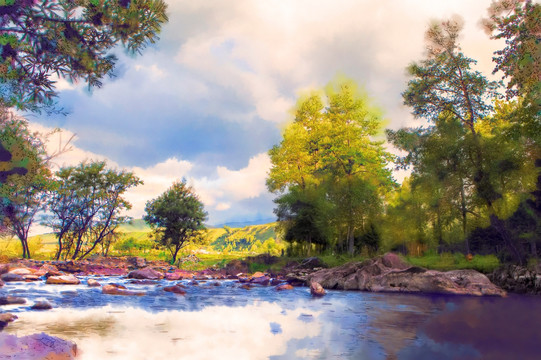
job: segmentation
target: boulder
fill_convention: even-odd
[[[160,272],[157,271],[150,267],[145,268],[133,271],[128,274],[128,278],[141,279],[156,280],[163,279],[164,275]]]
[[[310,292],[312,296],[316,297],[320,297],[325,295],[325,291],[324,289],[319,283],[315,282],[311,282],[310,287]]]
[[[0,281],[0,287],[3,287],[5,284],[1,278]]]
[[[323,288],[330,289],[357,290],[380,292],[410,292],[469,295],[488,295],[505,296],[505,291],[491,283],[486,276],[474,270],[458,270],[446,272],[442,272],[411,266],[394,254],[385,254],[385,255],[359,263],[350,263],[334,268],[321,270],[307,276],[307,282],[319,282]]]
[[[46,283],[46,284],[65,285],[76,285],[80,284],[80,280],[78,278],[73,275],[61,275],[59,276],[51,276],[47,278]]]
[[[97,281],[98,280],[93,279],[88,279],[87,281],[87,285],[90,287],[98,287],[102,285]]]
[[[8,272],[9,270],[9,264],[0,264],[0,275],[1,275]]]
[[[24,277],[22,275],[10,273],[8,272],[9,273],[5,273],[0,276],[0,279],[5,282],[20,282],[25,281]]]
[[[20,304],[24,304],[26,303],[26,299],[20,297],[10,296],[9,295],[7,296],[0,297],[0,305],[9,305]]]
[[[51,336],[43,333],[19,337],[15,335],[0,333],[0,359],[37,359],[60,360],[66,360],[75,359],[77,355],[77,347],[75,343],[56,337]]]
[[[292,285],[288,284],[283,284],[281,285],[280,285],[275,288],[277,291],[290,290],[294,289],[294,287]]]
[[[13,268],[15,269],[10,269],[8,273],[20,275],[29,275],[34,273],[35,272],[31,269],[27,268]]]
[[[249,284],[243,284],[243,285],[239,287],[246,290],[251,290],[253,287],[253,285]]]
[[[37,275],[33,274],[29,274],[27,275],[23,275],[25,281],[28,282],[36,281],[40,280],[40,277]]]
[[[56,266],[57,269],[63,272],[72,273],[87,273],[87,267],[88,263],[85,261],[76,261],[70,260],[68,261],[57,261],[52,263],[52,265]]]
[[[10,313],[0,313],[0,331],[10,323],[14,321],[19,318],[17,316]],[[1,355],[1,351],[0,349],[0,353]]]
[[[275,278],[273,278],[270,283],[270,285],[275,286],[279,285],[283,283],[283,280]]]
[[[175,285],[173,286],[164,287],[163,291],[170,292],[177,294],[184,295],[186,294],[186,292],[182,287],[178,285]]]
[[[102,293],[105,294],[112,295],[133,296],[142,296],[146,294],[143,292],[130,291],[124,286],[117,284],[107,284],[102,287]]]
[[[51,276],[59,276],[64,274],[55,266],[50,264],[43,264],[35,273],[35,275],[48,277]]]
[[[127,260],[129,264],[133,267],[138,268],[138,269],[143,268],[147,266],[147,262],[145,258],[139,257],[129,257]]]
[[[270,280],[270,278],[266,276],[262,276],[258,277],[255,277],[250,280],[250,283],[255,284],[266,286],[269,284]]]
[[[257,278],[265,276],[265,274],[261,272],[255,272],[251,277],[253,278]]]
[[[489,275],[490,280],[507,291],[515,293],[532,294],[541,294],[541,265],[534,267],[527,267],[515,265],[505,265],[495,270],[492,274]]]
[[[52,309],[52,305],[49,302],[45,301],[38,301],[31,306],[31,309],[36,310],[47,310]]]

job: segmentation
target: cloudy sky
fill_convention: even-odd
[[[62,142],[74,134],[73,149],[56,160],[58,166],[76,164],[86,159],[106,159],[110,165],[132,171],[142,178],[146,184],[131,191],[127,196],[134,206],[129,215],[138,218],[142,217],[145,202],[159,195],[177,179],[186,178],[200,196],[209,214],[209,224],[273,219],[273,195],[266,191],[265,180],[270,164],[266,151],[280,141],[282,129],[291,118],[291,110],[299,94],[311,89],[322,87],[338,75],[345,75],[363,85],[379,106],[383,108],[390,127],[395,129],[417,123],[402,104],[401,95],[407,81],[405,67],[413,61],[422,59],[424,50],[424,32],[431,20],[444,19],[456,14],[464,18],[465,26],[461,41],[463,52],[478,60],[478,69],[490,75],[492,52],[501,45],[489,39],[478,24],[491,0],[386,0],[378,1],[356,0],[211,0],[203,1],[167,0],[170,22],[164,26],[159,43],[146,49],[142,56],[129,57],[119,49],[116,53],[119,58],[115,79],[106,80],[102,88],[89,93],[83,84],[70,84],[61,79],[57,84],[60,91],[59,103],[70,113],[66,116],[28,116],[36,129],[62,128]],[[58,146],[58,137],[50,143],[51,149]]]

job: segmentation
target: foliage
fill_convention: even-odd
[[[38,110],[41,105],[51,105],[56,94],[54,90],[55,82],[53,76],[66,78],[71,81],[84,80],[90,87],[101,86],[101,80],[107,74],[111,75],[117,58],[109,52],[118,44],[122,43],[130,53],[139,53],[147,44],[155,42],[161,27],[167,21],[166,4],[161,0],[17,0],[0,4],[0,86],[0,92],[3,104],[7,106],[16,106],[21,109]]]
[[[178,252],[184,246],[191,242],[195,243],[204,241],[204,233],[206,229],[204,223],[207,217],[204,207],[192,188],[187,185],[185,180],[174,183],[166,192],[146,204],[144,220],[156,231],[156,240],[162,245],[168,248],[171,253],[172,258],[171,262],[175,263]]]
[[[498,259],[495,255],[474,255],[470,262],[462,253],[443,253],[441,254],[429,254],[419,257],[408,256],[406,260],[413,265],[441,271],[446,271],[458,269],[473,269],[488,274],[492,272],[501,265]]]
[[[131,204],[123,198],[123,194],[130,188],[143,183],[135,176],[129,172],[106,169],[106,162],[83,163],[76,167],[68,167],[60,169],[55,175],[54,187],[48,202],[48,209],[50,213],[45,224],[54,229],[58,242],[57,259],[62,258],[82,259],[87,256],[112,235],[120,224],[126,221],[127,217],[120,215],[122,211],[131,209]]]
[[[504,39],[506,45],[504,49],[496,51],[493,59],[496,64],[494,72],[502,71],[504,79],[508,78],[507,91],[508,98],[519,96],[525,98],[528,103],[532,105],[537,116],[541,116],[541,4],[530,0],[511,1],[499,0],[493,2],[488,10],[489,18],[484,20],[484,24],[493,39]]]
[[[471,69],[475,61],[464,56],[459,50],[457,40],[461,25],[458,19],[432,24],[427,33],[427,58],[409,67],[413,79],[408,82],[408,87],[403,94],[405,104],[412,107],[414,116],[426,118],[431,126],[387,132],[388,138],[396,147],[407,152],[406,156],[399,158],[398,165],[404,168],[412,167],[411,180],[388,211],[388,215],[400,216],[401,209],[414,209],[413,213],[401,213],[409,219],[414,213],[417,248],[426,247],[443,250],[449,242],[460,242],[466,240],[463,251],[470,253],[469,235],[472,230],[489,224],[497,231],[502,242],[520,263],[522,258],[504,218],[509,217],[534,186],[536,172],[528,158],[536,151],[527,138],[510,135],[510,117],[515,117],[520,110],[516,103],[506,103],[502,101],[488,102],[489,98],[496,97],[497,84],[489,81],[480,73]],[[393,232],[388,229],[385,236],[394,236]],[[398,244],[387,242],[392,248]]]
[[[22,258],[30,258],[31,254],[28,244],[28,235],[38,212],[44,210],[46,202],[46,197],[51,187],[51,173],[48,167],[48,163],[51,157],[47,155],[45,148],[46,136],[38,133],[33,133],[29,130],[27,121],[23,118],[18,117],[5,108],[0,107],[0,136],[3,155],[3,162],[0,171],[0,219],[5,230],[17,236],[21,242]]]
[[[336,246],[354,253],[354,237],[366,231],[372,219],[382,211],[383,194],[395,184],[386,165],[392,158],[390,154],[383,150],[382,143],[374,139],[381,133],[382,120],[380,111],[371,104],[369,98],[350,80],[342,79],[328,85],[323,93],[314,93],[298,101],[294,121],[285,129],[281,143],[269,150],[272,166],[267,182],[268,189],[278,195],[276,212],[285,240],[300,245],[308,254],[314,246],[319,251]]]

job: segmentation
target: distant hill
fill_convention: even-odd
[[[122,232],[149,232],[151,231],[150,227],[144,220],[140,219],[135,219],[119,226],[119,230]]]
[[[277,220],[274,218],[268,218],[266,219],[254,220],[248,221],[244,221],[228,222],[220,224],[210,226],[210,227],[219,228],[223,228],[224,226],[228,226],[232,228],[242,228],[247,226],[256,225],[263,225],[271,223],[273,223]]]

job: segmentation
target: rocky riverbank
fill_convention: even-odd
[[[501,267],[488,276],[491,281],[506,291],[519,294],[532,294],[541,295],[541,263],[535,267],[528,267],[513,265],[506,265]]]
[[[296,284],[303,283],[308,284],[316,282],[326,289],[354,290],[378,292],[399,292],[468,295],[483,296],[481,295],[505,296],[506,292],[494,284],[484,275],[474,270],[458,270],[443,272],[412,266],[393,253],[388,253],[381,256],[361,262],[354,262],[330,269],[322,269],[302,275],[291,273],[286,276],[289,283]]]

